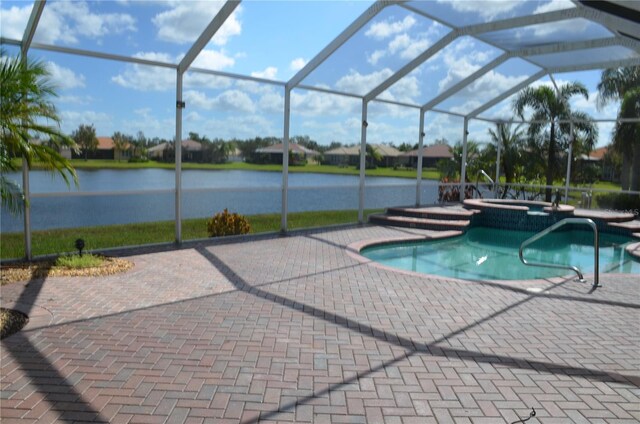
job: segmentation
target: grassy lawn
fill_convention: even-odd
[[[106,248],[172,242],[175,238],[175,225],[173,221],[65,229],[60,229],[40,231],[34,231],[32,235],[32,252],[34,256],[65,253],[75,251],[74,244],[76,239],[81,238],[85,240],[87,250],[105,249]],[[342,210],[293,213],[288,214],[288,229],[294,229],[318,227],[331,225],[357,222],[358,210]],[[22,233],[1,233],[0,238],[0,259],[11,259],[24,257],[24,242]],[[277,232],[280,228],[280,214],[265,214],[261,215],[246,216],[251,225],[251,233]],[[184,240],[207,238],[206,225],[207,218],[182,220],[182,234]],[[382,212],[379,210],[365,210],[365,217],[372,213]]]
[[[174,169],[175,165],[170,163],[151,161],[144,163],[131,163],[124,161],[120,162],[113,160],[91,160],[75,159],[70,162],[75,169],[144,169],[151,168]],[[282,172],[282,165],[275,165],[269,164],[263,165],[240,162],[221,164],[187,163],[182,164],[182,169],[225,170],[245,170],[275,172]],[[359,171],[354,167],[343,167],[331,165],[324,165],[309,164],[302,166],[289,166],[289,173],[319,173],[328,174],[359,175]],[[372,176],[407,178],[416,179],[416,169],[409,169],[378,168],[376,169],[366,170],[366,176]],[[439,173],[433,168],[425,168],[423,171],[423,179],[439,179]]]

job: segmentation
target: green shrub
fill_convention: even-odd
[[[85,254],[81,256],[76,254],[71,255],[66,255],[58,257],[56,261],[56,265],[59,266],[72,269],[78,269],[96,267],[100,266],[104,261],[102,257],[90,254]]]
[[[130,163],[146,163],[149,161],[147,157],[141,156],[143,157],[132,157],[127,161]]]
[[[640,210],[640,195],[634,194],[616,193],[597,194],[598,207],[602,209],[608,209],[623,212],[629,212],[638,215]]]
[[[249,233],[251,228],[249,223],[245,217],[236,213],[229,213],[226,207],[223,212],[218,213],[211,218],[207,220],[207,231],[210,237],[218,237],[222,236],[246,234]]]

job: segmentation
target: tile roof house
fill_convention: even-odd
[[[269,163],[281,164],[282,162],[283,143],[278,143],[265,147],[256,149],[255,153],[263,158],[260,162]],[[310,158],[313,158],[319,155],[320,153],[316,151],[295,143],[289,143],[289,150],[292,154],[294,159],[291,165],[299,164]]]
[[[96,137],[98,141],[98,145],[94,150],[87,152],[86,157],[84,152],[81,148],[77,153],[72,151],[72,157],[75,158],[100,159],[123,160],[128,160],[131,156],[131,147],[128,143],[124,149],[117,149],[114,142],[111,137],[99,136],[101,137]]]
[[[453,158],[453,154],[449,145],[443,144],[436,144],[434,145],[424,146],[422,150],[423,160],[423,168],[431,168],[435,167],[437,162],[442,159],[449,159]],[[403,162],[408,166],[417,167],[419,148],[405,153],[401,155]]]
[[[333,165],[345,165],[355,166],[359,164],[360,149],[360,145],[356,145],[349,147],[341,147],[329,150],[324,153],[325,163]],[[383,144],[369,144],[373,149],[378,152],[382,159],[381,166],[390,167],[394,166],[397,162],[401,154],[395,147]]]
[[[203,148],[201,143],[193,140],[188,139],[181,142],[182,150],[182,157],[183,161],[192,162],[199,162],[202,158],[202,152]],[[157,160],[170,161],[175,159],[173,143],[163,142],[147,150],[147,157]]]

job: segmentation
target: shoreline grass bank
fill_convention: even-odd
[[[175,240],[175,221],[155,222],[117,225],[34,231],[32,235],[32,252],[34,257],[66,253],[75,251],[74,244],[76,239],[81,238],[86,242],[85,250],[98,250],[110,248],[172,242]],[[288,228],[292,230],[342,224],[357,223],[358,210],[339,210],[337,211],[321,211],[290,213],[288,217]],[[23,233],[0,233],[0,260],[19,259],[25,257]],[[278,212],[274,214],[247,215],[251,228],[251,234],[280,231],[281,216]],[[208,238],[206,222],[208,218],[182,220],[182,229],[183,241]],[[369,214],[383,211],[381,210],[365,210],[365,219]]]
[[[123,169],[174,169],[176,164],[154,161],[129,163],[125,161],[90,159],[92,160],[74,159],[70,162],[75,169],[108,169],[112,170]],[[238,170],[272,172],[282,172],[282,165],[268,164],[254,164],[243,162],[233,162],[221,164],[182,162],[182,170]],[[289,173],[314,173],[348,175],[359,175],[359,170],[352,166],[347,167],[343,166],[309,164],[301,166],[289,166]],[[413,179],[417,177],[416,169],[397,168],[381,168],[367,169],[365,175],[375,177],[391,177]],[[436,168],[423,168],[423,179],[430,179],[439,180],[440,176]],[[33,169],[43,169],[36,162]]]

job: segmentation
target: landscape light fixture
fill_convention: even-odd
[[[82,250],[84,249],[85,245],[85,243],[83,239],[79,238],[75,240],[75,248],[78,249],[79,253],[79,256],[82,257]]]

